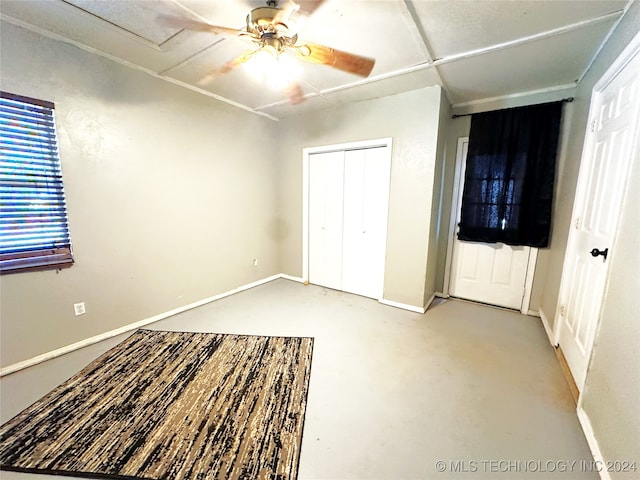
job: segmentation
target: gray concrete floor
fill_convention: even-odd
[[[386,306],[367,298],[280,279],[153,324],[150,329],[315,337],[312,370],[298,479],[468,479],[483,478],[524,479],[557,478],[599,478],[587,468],[592,459],[576,415],[572,397],[539,319],[504,310],[457,300],[438,301],[423,315]],[[7,420],[127,336],[123,335],[7,376],[0,379],[1,421]],[[2,480],[56,479],[62,477],[2,472]]]

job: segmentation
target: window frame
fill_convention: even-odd
[[[55,197],[61,207],[62,219],[57,225],[63,228],[66,241],[59,244],[53,243],[49,246],[41,246],[29,249],[27,245],[17,246],[15,251],[0,253],[0,275],[34,271],[57,270],[71,267],[74,263],[72,247],[68,224],[68,217],[62,172],[62,167],[57,145],[57,130],[55,126],[55,105],[50,102],[7,92],[0,90],[0,98],[23,103],[46,109],[51,116],[51,123],[53,127],[53,132],[50,136],[47,143],[47,155],[59,177],[55,184],[59,186],[59,190]],[[7,172],[5,179],[0,180],[0,186],[9,187],[11,173]],[[44,185],[33,187],[33,192],[39,189],[52,188]],[[16,152],[9,148],[6,143],[1,148],[10,152]],[[2,120],[10,118],[3,115]],[[27,164],[28,158],[24,163],[19,165]],[[3,206],[0,210],[2,214]]]

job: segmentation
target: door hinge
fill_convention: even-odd
[[[575,221],[575,229],[579,229],[580,227],[580,217],[577,217]]]
[[[560,314],[563,318],[566,314],[566,307],[565,305],[561,305],[560,308]]]
[[[591,122],[590,132],[591,131],[593,134],[596,130],[596,126],[597,120],[595,119],[594,118]]]

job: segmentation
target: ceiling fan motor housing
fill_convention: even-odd
[[[259,7],[252,10],[247,16],[246,22],[248,31],[257,33],[270,26],[280,9],[273,7]]]
[[[280,53],[287,47],[293,46],[297,41],[297,34],[290,36],[287,24],[278,22],[274,23],[274,19],[278,19],[278,14],[282,13],[280,8],[270,6],[265,7],[259,7],[254,9],[248,14],[246,19],[247,27],[247,32],[253,36],[255,41],[262,46],[269,46],[275,49],[276,52]]]

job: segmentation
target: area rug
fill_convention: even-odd
[[[313,338],[272,337],[138,330],[123,342],[97,359],[76,375],[15,417],[0,428],[0,469],[45,474],[56,474],[94,478],[170,480],[239,479],[295,479],[297,474],[313,346]]]

